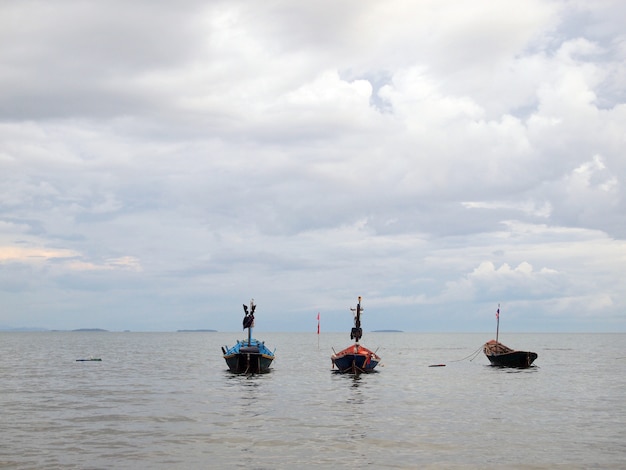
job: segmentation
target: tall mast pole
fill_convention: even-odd
[[[497,322],[496,342],[497,343],[498,343],[499,329],[499,324],[500,308],[500,304],[498,304],[498,309],[496,314]]]
[[[248,346],[252,345],[251,344],[252,334],[253,321],[252,321],[248,329]],[[250,304],[250,314],[253,315],[254,313],[254,308],[255,310],[253,299],[251,299]]]

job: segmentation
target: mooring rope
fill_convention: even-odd
[[[459,362],[467,359],[471,357],[470,362],[482,351],[483,347],[482,344],[477,350],[473,352],[469,355],[463,358],[462,359],[449,361],[450,362]]]

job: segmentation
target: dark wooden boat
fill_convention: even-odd
[[[356,325],[352,328],[350,338],[355,340],[355,344],[335,353],[331,356],[332,366],[342,373],[350,373],[355,374],[372,372],[379,363],[381,359],[375,352],[368,349],[359,344],[362,334],[360,318],[361,312],[361,298],[359,295],[356,309],[351,309],[355,314],[354,320]]]
[[[240,341],[238,340],[234,346],[230,347],[222,347],[223,356],[230,371],[234,373],[241,373],[248,374],[269,372],[270,367],[275,357],[274,352],[265,346],[265,343],[252,337],[252,329],[254,325],[254,314],[256,307],[253,298],[250,303],[250,309],[244,304],[243,306],[245,314],[243,321],[243,330],[248,329],[248,338]]]
[[[515,350],[506,346],[498,341],[499,329],[500,306],[498,304],[498,309],[496,314],[497,322],[497,326],[496,339],[488,341],[483,346],[483,351],[492,366],[514,368],[529,368],[538,356],[536,352]]]
[[[514,350],[494,340],[491,340],[484,344],[483,349],[484,353],[487,357],[493,366],[516,368],[527,368],[531,366],[534,361],[538,356],[536,352]]]

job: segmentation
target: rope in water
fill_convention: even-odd
[[[459,362],[467,359],[471,357],[470,362],[474,360],[479,353],[483,350],[483,346],[481,345],[477,350],[473,352],[469,355],[463,358],[458,360],[453,360],[449,362]]]

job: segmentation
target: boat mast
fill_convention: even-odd
[[[497,326],[496,339],[496,343],[498,343],[499,327],[499,322],[500,308],[500,304],[498,304],[498,307],[496,315],[497,321]]]
[[[250,299],[250,317],[248,332],[248,346],[252,345],[251,344],[252,334],[252,330],[254,326],[254,313],[256,306],[254,303],[254,299]]]

